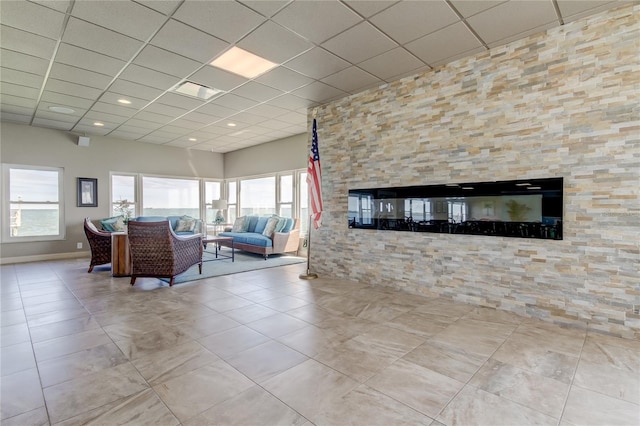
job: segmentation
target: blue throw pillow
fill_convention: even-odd
[[[294,219],[288,217],[286,223],[283,228],[280,232],[284,233],[288,233],[289,232],[293,229],[294,223]]]
[[[100,220],[100,223],[102,227],[105,231],[112,232],[116,232],[116,230],[113,225],[117,222],[118,218],[123,218],[123,216],[114,216],[116,217],[112,217]]]
[[[259,217],[256,224],[253,232],[261,234],[263,233],[266,226],[269,218],[267,217]]]
[[[255,232],[256,225],[258,221],[258,217],[256,216],[247,216],[246,219],[246,229],[243,230],[246,232]]]

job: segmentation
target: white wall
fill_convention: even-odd
[[[224,159],[224,174],[226,179],[257,175],[304,168],[307,166],[309,145],[307,133],[298,135],[232,152],[225,154]]]
[[[163,146],[98,136],[90,136],[90,147],[78,147],[76,136],[66,132],[3,122],[0,126],[0,158],[3,163],[58,167],[64,167],[64,203],[66,227],[66,238],[62,241],[33,242],[29,243],[0,243],[0,255],[3,260],[9,258],[83,252],[76,249],[76,242],[83,242],[85,252],[88,248],[81,221],[87,216],[96,219],[110,216],[109,196],[110,192],[109,172],[130,172],[182,177],[215,178],[220,179],[224,178],[224,159],[222,154]],[[76,177],[98,178],[98,208],[76,207]]]

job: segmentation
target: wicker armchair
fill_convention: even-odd
[[[171,228],[169,221],[148,222],[128,221],[128,233],[132,265],[131,274],[131,285],[134,285],[137,277],[170,278],[169,286],[173,285],[175,276],[185,271],[195,264],[199,264],[199,272],[202,273],[202,236],[198,234],[186,237],[176,235]]]
[[[98,230],[88,217],[84,221],[84,231],[90,246],[91,252],[91,259],[88,273],[92,272],[94,266],[111,263],[111,253],[112,243],[111,234],[108,232]]]

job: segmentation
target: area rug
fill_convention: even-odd
[[[236,250],[234,263],[230,258],[219,258],[215,261],[215,256],[211,253],[205,252],[203,256],[203,267],[202,274],[198,274],[198,267],[196,264],[183,273],[175,277],[174,284],[181,283],[213,277],[269,268],[306,262],[306,258],[289,255],[279,254],[270,255],[266,261],[262,255],[243,252]],[[230,254],[230,252],[222,248],[224,256]],[[163,281],[169,282],[169,279],[163,279]]]

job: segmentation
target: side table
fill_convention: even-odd
[[[112,277],[125,277],[131,275],[131,261],[128,237],[127,233],[123,232],[114,232],[111,234],[112,242],[112,250],[111,257]]]

